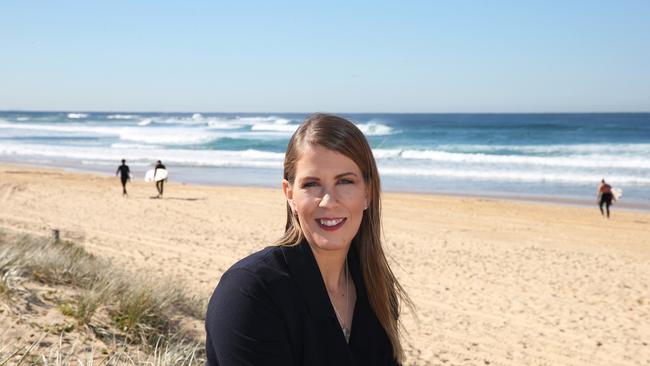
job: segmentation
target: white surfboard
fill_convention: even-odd
[[[612,188],[612,193],[615,200],[619,200],[623,195],[623,190],[619,188]]]
[[[168,171],[165,169],[151,169],[146,172],[145,177],[145,182],[157,182],[166,179],[168,176]],[[155,173],[155,178],[154,176]]]

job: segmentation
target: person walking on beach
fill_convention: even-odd
[[[610,216],[610,207],[614,198],[611,185],[607,184],[603,178],[598,188],[597,195],[599,203],[599,207],[601,212],[601,215],[605,216],[605,212],[603,209],[603,205],[605,205],[606,209],[607,218],[611,217]]]
[[[128,194],[126,188],[126,184],[130,179],[130,170],[129,166],[125,164],[125,159],[121,159],[122,165],[118,166],[116,173],[116,177],[118,174],[120,177],[121,182],[123,190],[123,197],[128,196]]]
[[[162,198],[163,195],[164,183],[166,180],[166,178],[155,182],[156,183],[156,187],[158,192],[158,194],[157,198]],[[154,177],[156,177],[156,173],[158,169],[166,169],[165,165],[162,164],[160,160],[158,160],[155,166],[154,171]]]

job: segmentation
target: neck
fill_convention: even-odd
[[[313,253],[317,263],[326,287],[329,292],[336,293],[345,290],[345,262],[348,250],[328,251],[319,250],[310,244],[310,247]]]

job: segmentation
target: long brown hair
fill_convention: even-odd
[[[413,307],[412,302],[390,268],[382,247],[381,230],[380,178],[371,149],[364,135],[354,124],[343,118],[327,114],[314,114],[307,118],[290,139],[284,161],[284,178],[293,185],[296,174],[296,165],[304,145],[317,145],[339,153],[353,160],[361,170],[367,188],[369,200],[368,209],[364,211],[360,227],[352,242],[352,249],[358,252],[364,282],[367,288],[369,302],[379,321],[385,330],[391,343],[396,360],[402,364],[404,357],[404,351],[400,341],[398,319],[400,308],[400,303],[404,302]],[[285,232],[275,244],[290,246],[300,244],[305,238],[297,217],[295,217],[288,202]]]

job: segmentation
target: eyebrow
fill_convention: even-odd
[[[348,172],[340,174],[339,174],[335,176],[335,179],[339,179],[343,177],[351,175],[356,177],[356,174],[353,172]],[[301,178],[301,181],[310,180],[321,180],[317,177],[308,176],[306,177]]]

